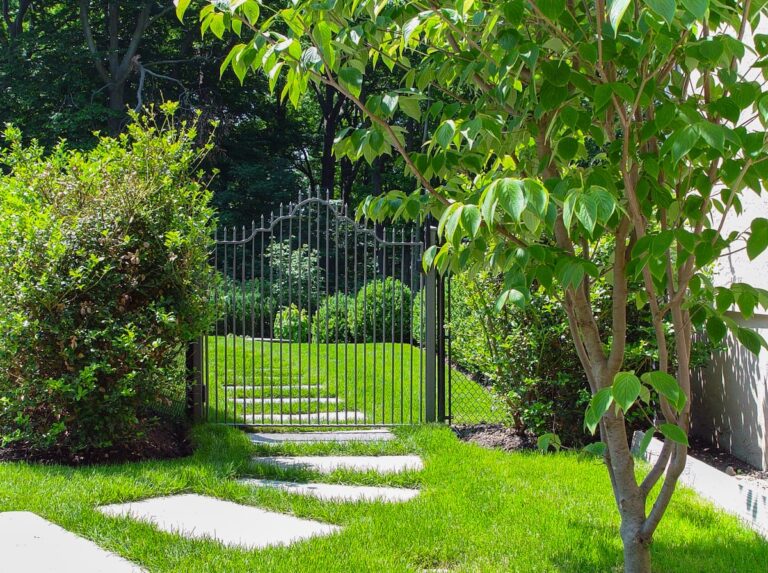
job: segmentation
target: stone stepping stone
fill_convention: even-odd
[[[299,469],[315,471],[324,474],[329,474],[338,469],[342,469],[354,471],[373,471],[383,474],[396,473],[409,470],[417,471],[423,469],[423,462],[419,456],[411,455],[401,456],[306,456],[284,457],[274,456],[254,457],[253,461],[257,463],[271,465],[284,469]]]
[[[327,422],[331,423],[338,422],[354,422],[363,423],[365,419],[364,413],[352,411],[324,412],[296,414],[285,413],[281,415],[278,411],[271,414],[248,415],[246,419],[255,424],[273,423],[286,424],[310,423]]]
[[[256,433],[248,434],[249,439],[254,443],[261,444],[304,443],[333,442],[337,443],[360,442],[372,442],[389,441],[395,438],[391,431],[383,429],[376,429],[372,430],[348,431],[318,432],[265,433]]]
[[[297,397],[289,397],[263,397],[241,398],[231,398],[230,401],[245,405],[262,404],[284,405],[282,406],[298,405],[302,406],[311,405],[335,405],[340,403],[340,399],[336,397],[303,397],[300,399]]]
[[[319,384],[303,385],[294,384],[292,385],[282,384],[284,385],[264,385],[264,391],[277,392],[299,391],[306,392],[321,390]],[[235,392],[242,393],[253,393],[254,389],[251,385],[244,386],[242,385],[237,386],[229,385],[224,387],[227,393]],[[255,387],[256,391],[260,392],[262,387],[258,383]]]
[[[150,523],[160,530],[198,539],[213,539],[227,546],[251,549],[286,544],[316,536],[327,535],[340,531],[337,526],[277,513],[197,494],[183,494],[172,496],[155,498],[137,502],[104,506],[99,508],[102,513],[115,517],[125,517]]]
[[[396,502],[406,502],[419,495],[419,490],[411,489],[387,487],[359,486],[317,483],[300,483],[275,480],[249,479],[244,479],[239,482],[252,487],[265,487],[277,489],[294,494],[309,496],[328,501],[373,501]]]
[[[30,512],[0,512],[0,570],[9,572],[38,573],[143,573],[143,569],[115,554],[107,551],[92,542],[66,530]]]

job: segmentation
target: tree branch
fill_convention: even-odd
[[[89,17],[89,0],[80,0],[80,11],[79,9],[81,23],[84,33],[87,45],[98,73],[102,80],[107,84],[113,84],[112,79],[102,61],[95,43],[92,32]]]

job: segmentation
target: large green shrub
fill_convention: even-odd
[[[293,342],[308,342],[310,338],[310,324],[308,315],[306,309],[300,309],[293,304],[278,311],[275,317],[273,325],[273,338]]]
[[[397,279],[388,276],[385,280],[376,280],[369,283],[357,292],[355,299],[355,308],[350,318],[352,330],[358,342],[383,341],[411,341],[411,321],[412,293],[410,288]]]
[[[163,120],[137,117],[119,139],[101,138],[89,153],[70,151],[62,143],[48,155],[35,143],[25,147],[17,130],[6,129],[7,150],[0,158],[7,175],[0,177],[0,427],[2,445],[29,453],[55,451],[65,455],[121,447],[140,439],[158,422],[156,414],[185,383],[180,351],[207,326],[212,317],[208,296],[210,276],[207,263],[212,233],[208,191],[192,175],[204,151],[195,148],[196,128],[174,122],[170,105]]]
[[[355,298],[340,292],[326,297],[320,304],[312,319],[312,334],[314,342],[329,342],[353,340],[354,336],[351,330],[350,320],[354,315]]]
[[[258,337],[270,337],[273,323],[273,318],[278,308],[278,304],[271,285],[265,280],[263,285],[259,279],[247,280],[243,282],[234,281],[227,277],[219,281],[215,298],[217,309],[217,320],[215,326],[211,330],[221,335],[225,333]]]

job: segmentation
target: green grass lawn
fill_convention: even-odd
[[[448,428],[431,426],[397,429],[399,440],[379,445],[292,445],[269,450],[254,446],[237,429],[209,425],[196,428],[197,453],[187,459],[74,469],[66,467],[0,463],[0,511],[25,510],[34,512],[96,542],[155,572],[302,573],[417,572],[427,568],[445,568],[453,572],[608,572],[620,570],[621,548],[617,533],[618,520],[606,472],[599,462],[567,454],[502,453],[459,442]],[[341,533],[281,547],[255,551],[228,549],[214,542],[190,541],[126,519],[107,518],[94,510],[98,505],[190,491],[340,525]],[[266,453],[419,453],[427,463],[424,471],[385,478],[370,474],[334,473],[331,482],[420,486],[422,495],[405,504],[323,502],[276,491],[259,491],[237,484],[232,478],[249,475],[319,480],[317,475],[261,470],[248,462],[251,454]],[[653,543],[654,568],[658,573],[765,572],[768,561],[768,543],[738,524],[736,519],[717,512],[686,489],[677,493]]]
[[[212,337],[207,338],[207,378],[209,386],[209,420],[226,420],[244,424],[259,423],[306,423],[306,418],[286,417],[291,413],[323,414],[324,418],[316,423],[369,424],[411,424],[423,421],[425,413],[425,383],[423,350],[409,344],[306,344],[269,342],[240,337]],[[502,420],[503,413],[491,391],[453,369],[451,378],[453,423],[497,422]],[[359,412],[356,418],[353,413],[343,419],[344,412]],[[262,397],[279,398],[273,401],[263,401]]]

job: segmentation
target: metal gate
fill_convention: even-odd
[[[445,308],[444,283],[434,272],[422,273],[422,255],[435,234],[420,227],[396,227],[372,226],[355,221],[344,204],[325,196],[299,197],[298,201],[246,228],[221,230],[217,235],[211,264],[218,278],[212,296],[218,317],[211,332],[199,340],[188,354],[188,363],[195,376],[190,388],[188,405],[198,418],[233,425],[369,426],[410,424],[448,419],[450,412],[450,370],[436,365],[446,363]]]

